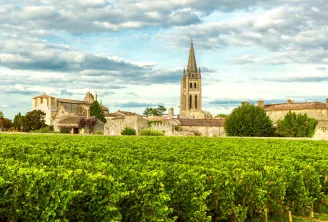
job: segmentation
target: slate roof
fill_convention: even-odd
[[[176,120],[180,126],[200,126],[217,127],[223,127],[224,125],[225,120],[223,119],[178,119]]]
[[[291,103],[274,104],[270,104],[264,105],[264,109],[267,111],[276,111],[291,110],[295,110],[314,109],[327,109],[327,107],[325,103],[317,102],[313,102],[295,103]]]

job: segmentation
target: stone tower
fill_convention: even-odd
[[[202,96],[201,92],[202,88],[201,73],[200,68],[197,69],[196,61],[192,39],[191,42],[187,70],[184,69],[182,78],[181,83],[180,106],[180,118],[190,118],[201,119],[205,118],[204,112],[202,110]]]

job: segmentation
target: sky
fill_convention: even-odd
[[[0,0],[0,109],[6,117],[13,118],[18,112],[25,113],[31,110],[31,98],[45,93],[55,97],[82,100],[87,92],[97,93],[98,99],[113,112],[119,109],[136,112],[141,114],[146,107],[155,107],[161,105],[174,108],[176,115],[179,111],[180,82],[184,68],[187,64],[191,37],[193,40],[197,64],[202,69],[203,91],[203,109],[215,115],[222,113],[228,114],[243,101],[255,102],[262,99],[266,103],[280,103],[292,98],[295,102],[318,101],[325,102],[328,92],[328,12],[328,0],[138,0]]]

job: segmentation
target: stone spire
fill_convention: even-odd
[[[193,42],[191,39],[191,43],[189,57],[187,71],[189,72],[193,72],[197,73],[197,68],[195,55],[193,46]]]

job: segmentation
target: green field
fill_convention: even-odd
[[[51,135],[14,135],[0,134],[0,221],[132,221],[217,221],[222,220],[239,221],[268,218],[284,218],[287,210],[298,216],[309,216],[312,209],[317,213],[327,213],[328,205],[328,142],[303,140],[210,138],[198,137],[118,137]]]

